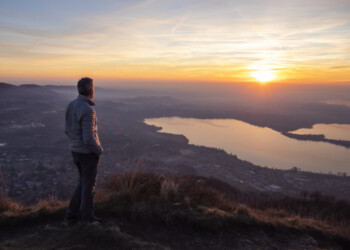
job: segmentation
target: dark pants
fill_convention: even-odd
[[[79,183],[70,202],[69,206],[67,210],[67,219],[74,219],[89,220],[93,218],[94,214],[94,208],[93,201],[95,193],[94,193],[99,157],[93,153],[87,154],[72,152],[73,160],[78,169],[79,175]]]

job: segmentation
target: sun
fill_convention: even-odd
[[[261,83],[266,83],[272,81],[276,79],[276,72],[273,70],[257,70],[252,72],[251,71],[251,76],[255,78],[255,79]]]

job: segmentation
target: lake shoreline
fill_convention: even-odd
[[[148,158],[161,163],[163,171],[177,174],[202,176],[219,179],[241,190],[265,192],[281,197],[286,196],[297,197],[303,193],[310,193],[319,192],[325,195],[335,196],[338,199],[349,200],[350,188],[350,176],[324,172],[323,173],[317,172],[306,171],[299,168],[281,169],[274,168],[255,164],[250,161],[245,160],[234,154],[229,153],[222,149],[193,144],[183,135],[160,132],[161,127],[144,123],[148,131],[152,133],[152,137],[166,141],[166,144],[156,144],[157,148],[153,150],[158,154]],[[181,173],[178,168],[177,164],[181,165]],[[159,170],[152,167],[153,171],[157,172]]]
[[[348,167],[345,163],[349,161],[348,148],[350,142],[337,140],[327,139],[322,135],[303,135],[281,132],[269,128],[256,126],[243,121],[232,119],[205,119],[174,117],[163,117],[161,118],[147,118],[143,121],[147,124],[155,126],[159,128],[159,132],[181,135],[188,139],[190,144],[224,149],[228,153],[237,154],[240,158],[257,165],[286,170],[295,168],[314,173],[349,173]],[[208,134],[217,134],[212,138],[206,138]],[[303,144],[298,143],[305,141]],[[230,141],[234,141],[233,145]]]
[[[308,141],[323,142],[333,144],[339,146],[345,147],[346,148],[350,148],[350,141],[344,140],[339,140],[329,139],[325,138],[325,136],[321,134],[319,135],[310,134],[306,134],[300,135],[302,134],[296,134],[289,132],[280,132],[285,136],[294,139],[304,141]]]

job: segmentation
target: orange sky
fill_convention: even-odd
[[[53,79],[67,83],[73,82],[81,76],[89,76],[99,79],[170,80],[226,82],[257,82],[266,80],[282,83],[337,83],[350,82],[350,1],[340,0],[329,1],[323,0],[297,1],[257,0],[243,1],[205,0],[174,1],[170,0],[116,1],[51,1],[38,0],[34,1],[12,1],[1,3],[0,16],[0,81],[32,81],[49,83]]]

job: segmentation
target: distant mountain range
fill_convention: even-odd
[[[16,85],[3,82],[0,82],[0,89],[12,89],[20,87],[21,88],[40,88],[45,87],[37,84],[26,84]]]
[[[17,87],[16,85],[8,84],[9,83],[0,82],[0,90],[3,89],[7,89]]]
[[[40,85],[34,84],[29,84],[15,85],[7,83],[1,82],[0,83],[0,94],[1,100],[18,100],[18,99],[30,101],[33,100],[38,101],[45,100],[48,98],[59,98],[59,95],[50,89]]]

